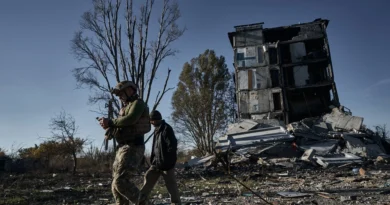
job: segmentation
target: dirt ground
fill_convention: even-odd
[[[353,172],[354,167],[330,168],[326,169],[294,167],[295,168],[276,167],[264,168],[259,165],[242,165],[231,168],[232,175],[251,188],[271,204],[390,204],[390,166],[374,167],[366,167],[359,172]],[[33,205],[60,204],[114,204],[110,189],[111,178],[109,173],[101,174],[92,174],[80,173],[74,176],[67,174],[20,174],[0,173],[0,205],[29,204]],[[221,170],[206,170],[202,168],[188,170],[178,169],[177,176],[183,204],[267,204],[258,197],[240,185]],[[154,204],[169,204],[169,196],[164,186],[163,180],[161,178],[151,195]],[[142,184],[142,174],[134,178],[138,184]],[[286,192],[283,197],[280,192]]]

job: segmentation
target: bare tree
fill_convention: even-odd
[[[156,73],[162,61],[168,57],[175,55],[178,51],[171,48],[171,44],[183,35],[185,28],[179,28],[177,21],[181,16],[178,4],[169,0],[163,0],[163,4],[161,13],[158,19],[159,27],[156,40],[150,40],[150,20],[155,0],[146,0],[141,7],[138,16],[133,9],[133,0],[126,0],[123,2],[120,0],[93,0],[93,9],[84,13],[80,22],[81,28],[78,32],[76,32],[72,41],[72,51],[77,59],[84,62],[86,66],[75,68],[73,73],[78,83],[78,87],[86,86],[94,92],[89,98],[89,103],[94,104],[103,102],[104,103],[111,99],[114,101],[116,117],[121,104],[109,93],[110,89],[118,82],[125,80],[130,80],[135,82],[139,87],[139,95],[148,104],[153,83],[156,77]],[[168,69],[166,80],[162,90],[158,92],[152,109],[156,109],[165,93],[172,89],[167,87],[171,69]],[[120,18],[124,13],[124,19]]]
[[[375,126],[375,129],[379,136],[383,138],[384,138],[384,139],[389,137],[389,131],[387,129],[386,124],[382,124],[384,125],[379,125]]]
[[[50,127],[52,131],[52,140],[60,143],[64,145],[64,148],[60,150],[66,155],[71,155],[74,163],[73,166],[73,174],[76,173],[77,165],[77,154],[82,152],[83,146],[87,143],[87,139],[80,138],[75,136],[77,134],[78,126],[77,127],[74,117],[64,111],[63,110],[60,114],[52,118],[50,123]]]

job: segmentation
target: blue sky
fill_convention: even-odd
[[[390,85],[390,56],[390,42],[388,38],[390,14],[388,10],[390,2],[385,0],[367,1],[346,0],[340,1],[327,1],[247,0],[237,1],[227,0],[222,1],[188,0],[180,2],[182,17],[179,23],[188,28],[183,37],[173,44],[180,51],[178,55],[163,62],[160,68],[160,72],[156,87],[163,84],[165,74],[168,67],[172,69],[170,87],[175,87],[183,64],[207,49],[214,49],[218,55],[226,56],[227,64],[232,69],[233,53],[227,35],[235,25],[265,22],[264,27],[272,27],[312,21],[317,18],[329,19],[328,35],[331,51],[336,83],[341,103],[352,110],[353,114],[365,118],[364,123],[370,126],[385,123],[390,124],[389,115],[390,96],[388,92]],[[87,104],[89,90],[77,90],[71,70],[80,65],[70,51],[70,42],[74,33],[79,27],[80,16],[92,6],[91,1],[79,0],[55,1],[51,0],[29,1],[14,0],[2,2],[0,9],[0,116],[0,147],[8,149],[21,146],[28,147],[40,142],[39,137],[50,137],[49,120],[63,109],[74,116],[79,127],[79,136],[86,136],[94,141],[100,147],[104,133],[95,119],[96,114],[89,110],[96,108]],[[159,109],[166,118],[171,114],[171,92],[164,97]],[[151,26],[157,26],[157,16],[154,15]],[[156,3],[155,11],[160,10],[161,3]]]

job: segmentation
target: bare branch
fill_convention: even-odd
[[[158,68],[160,64],[166,57],[170,56],[174,56],[176,52],[169,49],[168,48],[170,44],[184,34],[185,29],[179,29],[175,22],[181,17],[180,11],[176,2],[169,4],[169,0],[164,0],[164,2],[161,16],[159,20],[160,28],[157,40],[151,43],[152,45],[151,49],[153,62],[151,70],[151,74],[149,83],[148,90],[145,102],[148,102],[152,85]],[[165,39],[163,38],[165,34]]]
[[[107,102],[107,100],[114,100],[115,113],[117,113],[121,105],[119,101],[110,93],[110,89],[117,83],[122,80],[131,80],[138,84],[139,90],[139,95],[147,104],[149,99],[157,71],[161,63],[166,58],[175,55],[178,51],[172,48],[172,43],[182,36],[185,30],[181,28],[177,25],[177,20],[181,17],[178,3],[171,0],[164,0],[163,6],[160,17],[158,20],[159,28],[155,39],[149,39],[154,35],[150,33],[151,17],[154,10],[155,0],[145,0],[141,6],[139,15],[133,12],[133,0],[127,0],[122,4],[120,0],[93,0],[93,9],[82,14],[80,25],[80,30],[76,32],[71,43],[73,53],[78,60],[84,65],[73,69],[73,74],[77,82],[77,89],[87,88],[93,91],[89,99],[89,104],[102,104]],[[169,78],[169,72],[163,89],[157,97],[153,107],[157,108],[165,93],[173,88],[166,88]],[[124,11],[124,21],[121,21],[119,13],[122,7]]]
[[[168,81],[170,76],[171,71],[172,70],[168,69],[168,73],[163,87],[161,95],[160,94],[160,90],[158,93],[156,97],[156,101],[155,102],[152,110],[155,110],[161,101],[164,95],[169,91],[175,89],[173,88],[167,88]]]

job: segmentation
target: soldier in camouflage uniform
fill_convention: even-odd
[[[151,125],[149,119],[149,110],[146,104],[137,94],[137,87],[132,81],[121,81],[112,91],[112,93],[119,97],[124,105],[119,113],[119,117],[115,119],[102,118],[99,120],[101,126],[105,129],[113,129],[112,136],[118,141],[118,148],[113,165],[113,172],[112,191],[117,205],[125,205],[132,203],[137,204],[139,190],[131,180],[137,172],[144,156],[145,147],[144,142],[144,135],[151,130]]]

